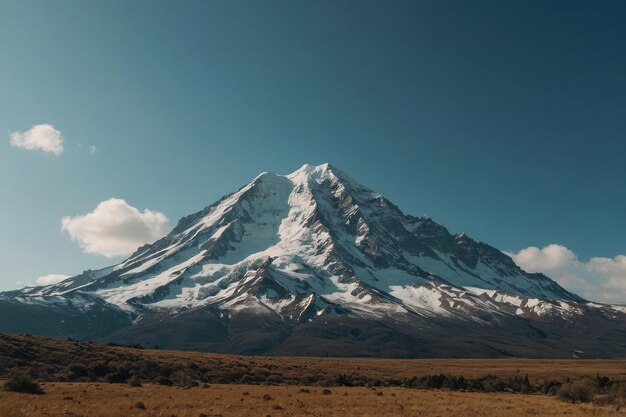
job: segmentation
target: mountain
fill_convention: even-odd
[[[27,288],[0,294],[0,331],[12,333],[27,332],[50,336],[157,345],[168,348],[256,354],[333,356],[464,357],[521,356],[544,357],[626,357],[626,307],[594,304],[568,291],[543,274],[523,272],[508,255],[465,234],[454,234],[428,217],[406,215],[382,195],[357,183],[342,171],[326,163],[319,166],[306,165],[286,176],[264,172],[244,187],[196,213],[183,218],[167,236],[152,244],[143,246],[122,263],[102,270],[88,271],[54,285]]]

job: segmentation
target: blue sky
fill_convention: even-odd
[[[108,265],[122,258],[86,253],[61,225],[63,217],[85,215],[110,198],[124,199],[130,207],[162,213],[173,223],[242,185],[262,171],[289,173],[303,164],[331,162],[361,182],[381,192],[409,214],[426,213],[455,232],[461,231],[512,253],[535,247],[518,258],[527,268],[575,275],[586,283],[569,284],[574,290],[595,280],[611,280],[613,293],[626,278],[626,198],[626,24],[626,3],[619,1],[338,1],[132,1],[19,1],[0,3],[0,130],[6,134],[0,145],[0,289],[12,289],[46,274],[75,274],[84,269]],[[10,134],[48,123],[62,134],[62,154],[12,146]]]

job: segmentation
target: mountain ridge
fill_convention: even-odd
[[[565,289],[543,274],[525,272],[506,254],[463,233],[453,234],[427,216],[415,217],[406,214],[379,193],[361,185],[332,165],[306,165],[286,176],[264,172],[238,190],[195,213],[181,218],[169,234],[151,245],[144,245],[120,264],[97,271],[88,271],[54,285],[30,288],[0,294],[0,302],[18,305],[56,306],[86,312],[98,307],[120,328],[95,336],[120,340],[147,338],[158,340],[153,320],[175,324],[175,317],[187,316],[225,338],[221,349],[238,351],[232,343],[234,321],[254,352],[271,353],[280,345],[267,341],[277,330],[286,341],[305,329],[319,329],[320,323],[342,323],[327,328],[355,326],[356,332],[382,325],[386,336],[396,341],[405,355],[419,355],[416,351],[400,346],[415,339],[414,331],[426,328],[440,335],[447,326],[461,333],[464,326],[479,335],[481,329],[511,327],[535,328],[537,323],[550,326],[586,320],[601,321],[600,328],[621,329],[625,308],[591,303]],[[262,327],[272,323],[265,333],[242,322],[243,318]],[[385,347],[372,345],[373,355],[385,355]],[[626,353],[621,335],[614,351]],[[210,346],[203,341],[201,349],[216,350]],[[0,332],[8,326],[0,320]],[[479,349],[480,354],[488,355],[489,350]],[[562,332],[558,327],[549,332]]]

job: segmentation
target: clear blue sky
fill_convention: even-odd
[[[626,2],[620,1],[193,1],[5,1],[0,2],[0,132],[0,214],[0,289],[9,289],[47,273],[75,274],[86,268],[106,266],[118,260],[85,253],[61,229],[61,217],[89,213],[98,203],[112,197],[123,198],[134,207],[164,212],[174,224],[180,216],[199,210],[264,171],[288,173],[305,163],[332,163],[383,194],[409,214],[427,214],[450,228],[509,251],[556,242],[571,249],[583,260],[596,256],[612,257],[626,253]],[[65,151],[59,156],[10,147],[9,134],[47,122],[63,133]]]

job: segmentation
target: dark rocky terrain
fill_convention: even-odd
[[[306,166],[287,176],[264,173],[236,192],[194,214],[181,219],[169,235],[151,245],[145,245],[120,264],[97,271],[88,271],[53,285],[0,293],[0,332],[29,333],[53,337],[156,345],[166,348],[244,354],[328,356],[431,357],[570,357],[609,358],[626,357],[626,308],[589,302],[566,290],[545,275],[523,272],[508,255],[463,233],[454,234],[428,217],[408,216],[381,195],[361,185],[337,168],[328,165]]]

